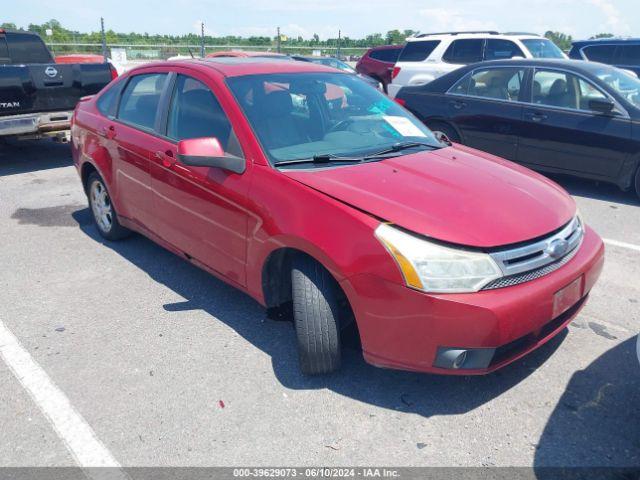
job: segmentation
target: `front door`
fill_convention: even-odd
[[[243,153],[227,116],[205,80],[178,73],[169,102],[164,138],[155,138],[151,160],[151,187],[153,192],[154,232],[188,256],[241,285],[245,284],[247,220],[246,202],[251,170],[250,164],[242,175],[217,168],[185,166],[177,159],[177,142],[191,138],[216,137],[225,151],[242,157]]]
[[[583,78],[568,72],[552,69],[536,69],[533,78],[530,104],[524,108],[523,119],[525,127],[520,138],[518,161],[534,168],[585,174],[591,176],[607,178],[616,177],[624,161],[629,156],[629,141],[631,133],[631,124],[629,118],[623,113],[602,114],[589,110],[590,99],[604,99],[608,97],[592,83]]]

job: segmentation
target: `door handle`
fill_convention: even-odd
[[[466,102],[455,100],[457,101],[453,101],[452,104],[455,109],[460,110],[466,107],[467,106]]]
[[[527,118],[535,122],[541,122],[547,119],[548,118],[546,114],[541,113],[537,112],[534,112],[527,114]]]
[[[161,161],[163,166],[168,168],[172,166],[176,163],[176,160],[172,151],[171,150],[167,150],[163,152],[161,151],[156,151],[154,155],[157,159]]]
[[[99,134],[104,137],[108,139],[112,139],[115,138],[116,134],[115,128],[112,124],[108,126],[104,126],[99,130]]]

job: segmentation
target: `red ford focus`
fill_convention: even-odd
[[[249,59],[213,59],[159,63],[133,69],[76,107],[72,125],[73,154],[99,233],[110,241],[123,238],[131,231],[137,231],[242,290],[268,308],[292,304],[301,368],[307,374],[327,373],[340,367],[342,333],[356,324],[366,361],[378,366],[450,374],[483,374],[504,366],[549,340],[567,326],[583,305],[602,268],[604,249],[600,237],[583,222],[571,197],[557,185],[532,171],[496,157],[439,139],[400,106],[354,76],[310,63]]]

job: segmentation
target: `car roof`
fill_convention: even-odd
[[[370,52],[378,50],[403,49],[404,45],[405,44],[399,44],[395,45],[383,45],[372,47],[367,50],[367,53]]]
[[[451,32],[427,33],[419,34],[415,36],[407,38],[407,42],[423,41],[447,39],[449,38],[456,39],[490,38],[505,39],[542,39],[546,37],[533,33],[517,32],[510,32],[502,33],[494,31],[472,31],[468,32]]]
[[[133,73],[137,71],[155,68],[178,67],[187,66],[205,72],[213,70],[227,77],[260,74],[295,73],[315,72],[338,73],[336,69],[319,64],[310,62],[291,61],[288,57],[284,59],[277,58],[235,57],[215,57],[202,59],[198,58],[156,62],[145,64],[134,68],[129,71]]]
[[[640,44],[640,38],[629,38],[611,37],[606,38],[590,39],[584,40],[580,40],[572,42],[572,46],[584,46],[588,45],[605,43],[626,44]]]
[[[594,62],[585,62],[581,60],[567,59],[517,59],[494,60],[479,62],[467,65],[458,70],[475,70],[479,67],[504,66],[544,67],[561,67],[568,70],[579,71],[586,71],[605,65]]]

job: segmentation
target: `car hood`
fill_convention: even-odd
[[[365,212],[414,232],[443,241],[469,246],[489,248],[521,242],[545,235],[564,225],[575,215],[576,207],[572,198],[558,185],[533,171],[494,156],[465,147],[457,146],[407,155],[381,161],[325,169],[301,170],[281,170],[285,175],[305,185]]]

